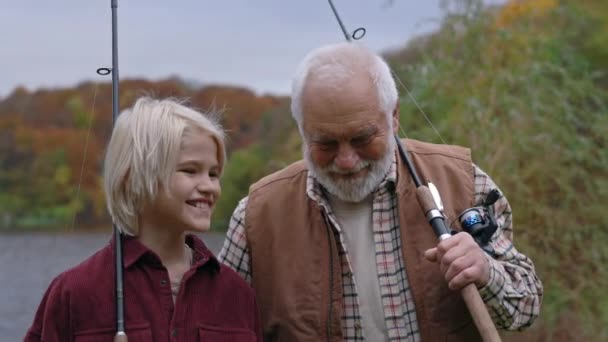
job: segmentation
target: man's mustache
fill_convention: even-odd
[[[368,160],[360,160],[354,168],[346,170],[339,167],[333,162],[328,166],[321,169],[321,170],[325,172],[329,172],[337,174],[344,175],[354,174],[360,171],[365,168],[370,166],[372,162]]]

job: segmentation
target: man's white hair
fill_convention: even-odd
[[[131,235],[138,235],[138,216],[144,205],[148,203],[162,190],[167,191],[170,178],[175,169],[184,134],[197,130],[201,130],[210,135],[217,146],[217,157],[221,172],[225,163],[225,155],[224,132],[214,115],[200,113],[172,99],[156,100],[146,96],[138,99],[133,107],[122,112],[118,117],[108,146],[104,163],[104,189],[108,210],[115,224],[121,232]]]
[[[303,115],[301,97],[307,81],[310,75],[314,75],[317,80],[336,85],[339,90],[341,84],[346,84],[353,76],[362,71],[367,73],[372,83],[376,86],[380,110],[386,114],[388,121],[392,128],[391,117],[398,101],[398,92],[389,67],[383,58],[363,46],[350,42],[345,42],[323,46],[316,49],[307,54],[297,68],[292,81],[291,102],[291,112],[298,125],[303,137],[302,122]]]

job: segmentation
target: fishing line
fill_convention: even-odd
[[[89,143],[90,133],[92,129],[92,125],[94,120],[95,112],[94,113],[95,108],[97,93],[99,84],[95,82],[93,98],[91,109],[88,118],[88,127],[86,136],[82,162],[81,165],[79,179],[77,186],[76,197],[76,201],[78,202],[80,195],[81,186],[87,157],[88,147]],[[71,226],[69,231],[74,231],[75,226],[75,222],[77,214],[76,209],[73,214]]]

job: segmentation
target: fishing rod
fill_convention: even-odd
[[[418,202],[434,232],[440,241],[446,240],[452,236],[442,213],[443,205],[439,196],[439,193],[433,184],[429,182],[427,186],[422,183],[397,133],[394,136],[399,155],[405,164],[416,187],[416,195]],[[497,342],[501,341],[500,336],[478,291],[474,283],[470,283],[461,290],[461,294],[468,308],[478,330],[484,342]],[[363,28],[359,28],[351,34],[346,29],[332,0],[328,0],[330,6],[347,41],[358,40],[362,38],[367,31]],[[424,112],[417,103],[407,88],[395,73],[391,70],[392,75],[397,79],[421,112],[427,119],[432,127],[432,124]],[[435,128],[433,128],[443,142],[443,140]]]
[[[114,338],[114,342],[127,342],[127,337],[125,329],[124,299],[123,276],[123,272],[122,243],[121,234],[117,226],[113,223],[113,228],[115,239],[115,277],[116,333]],[[118,58],[117,25],[117,0],[111,0],[112,26],[112,68],[99,68],[96,72],[100,75],[105,75],[112,74],[112,126],[113,128],[119,112],[119,81]]]

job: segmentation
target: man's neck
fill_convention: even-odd
[[[373,199],[371,194],[362,200],[358,202],[352,202],[343,200],[337,196],[327,192],[327,199],[332,208],[340,210],[344,210],[346,211],[353,210],[357,210],[362,207],[371,206]]]

